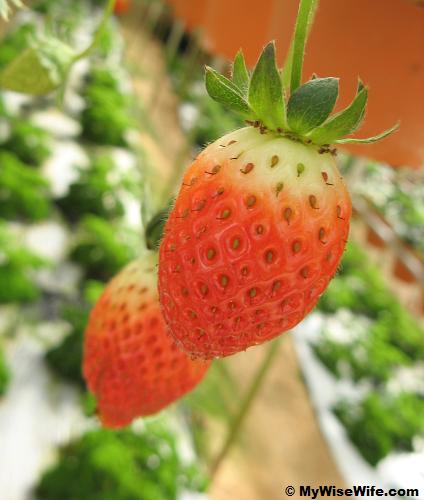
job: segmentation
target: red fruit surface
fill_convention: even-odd
[[[116,15],[120,15],[124,14],[129,11],[131,4],[131,0],[115,0],[114,8],[114,12]]]
[[[176,400],[195,387],[208,369],[209,363],[191,360],[186,354],[179,350],[171,338],[167,335],[164,321],[161,315],[157,294],[155,257],[149,256],[131,263],[112,279],[93,308],[85,334],[83,369],[85,379],[90,390],[97,398],[99,418],[105,427],[118,428],[129,424],[135,417],[149,415],[157,412]]]
[[[187,170],[176,203],[168,219],[160,248],[159,271],[159,294],[164,317],[173,336],[188,354],[206,359],[230,355],[268,340],[293,327],[313,308],[336,271],[348,237],[351,201],[331,153],[320,154],[315,146],[308,146],[270,133],[261,135],[257,129],[249,127],[229,134],[207,147]]]

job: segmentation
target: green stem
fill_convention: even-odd
[[[100,37],[101,37],[109,19],[111,17],[115,3],[115,0],[109,0],[104,11],[102,17],[98,26],[94,34],[93,39],[89,46],[80,53],[75,56],[73,63],[84,58],[90,54],[98,44]]]
[[[310,29],[318,2],[318,0],[300,0],[299,8],[291,50],[291,56],[289,64],[288,75],[290,75],[290,92],[292,93],[299,87],[301,83],[303,62],[306,42]]]
[[[215,476],[224,459],[237,439],[243,425],[244,421],[247,416],[252,405],[262,385],[276,355],[277,355],[280,344],[280,339],[276,339],[270,344],[263,360],[255,375],[253,380],[239,408],[238,412],[234,418],[229,429],[226,439],[221,449],[213,463],[211,469],[211,479]]]

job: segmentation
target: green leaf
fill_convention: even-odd
[[[239,89],[243,95],[247,97],[249,84],[249,74],[245,62],[243,53],[241,49],[240,49],[237,54],[234,60],[233,67],[233,71],[232,78],[233,82]]]
[[[275,54],[275,45],[272,41],[264,49],[257,63],[252,75],[249,88],[249,104],[256,114],[258,119],[262,121],[264,125],[272,129],[281,127],[285,127],[285,104],[283,98],[282,84],[279,72],[276,65]]]
[[[33,42],[33,46],[26,49],[5,68],[0,74],[0,87],[17,92],[33,95],[44,95],[58,88],[64,80],[71,65],[74,54],[73,50],[67,45],[55,38],[51,37],[43,37]]]
[[[334,78],[318,78],[309,81],[297,89],[290,97],[287,108],[287,119],[289,128],[293,131],[300,134],[305,134],[323,123],[332,111],[338,96],[338,79]]]
[[[333,116],[322,125],[311,132],[308,136],[315,144],[332,144],[334,141],[352,133],[359,127],[364,117],[368,94],[368,89],[362,86],[358,86],[360,89],[352,103],[347,108]]]
[[[400,125],[399,122],[393,126],[385,131],[375,136],[367,138],[347,138],[334,141],[334,143],[340,144],[355,143],[373,143],[385,138],[394,132],[398,129]]]
[[[241,114],[247,118],[252,118],[252,111],[247,102],[236,85],[230,80],[206,65],[205,74],[205,82],[207,91],[210,97],[231,110]]]

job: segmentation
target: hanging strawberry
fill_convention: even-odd
[[[359,83],[356,95],[349,107],[330,117],[338,95],[338,78],[314,78],[301,85],[301,71],[306,33],[315,1],[302,0],[289,64],[282,73],[276,66],[274,43],[270,43],[264,49],[253,71],[249,76],[241,51],[235,58],[231,80],[206,67],[206,88],[211,97],[246,119],[248,126],[224,136],[207,147],[187,170],[173,209],[166,224],[160,249],[159,272],[159,292],[163,315],[171,333],[180,346],[190,355],[206,359],[233,354],[271,339],[299,323],[314,306],[336,272],[348,237],[352,203],[335,162],[335,146],[349,142],[373,142],[387,136],[395,127],[375,137],[366,139],[344,138],[359,127],[364,116],[368,89]]]
[[[88,387],[97,399],[99,417],[105,427],[117,428],[127,425],[136,417],[155,413],[173,402],[195,387],[203,377],[209,366],[209,362],[193,361],[184,353],[180,351],[165,330],[165,325],[160,312],[156,287],[156,256],[147,253],[144,257],[131,263],[112,279],[97,302],[91,313],[85,336],[83,371]]]

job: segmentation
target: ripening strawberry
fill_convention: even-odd
[[[158,303],[156,277],[156,258],[151,254],[132,262],[111,280],[92,310],[85,334],[83,373],[90,391],[96,396],[99,416],[103,426],[116,428],[128,425],[135,417],[153,414],[176,400],[195,387],[208,369],[209,362],[194,361],[178,349],[172,339],[167,334]]]
[[[234,60],[232,81],[207,67],[206,86],[210,96],[245,117],[249,126],[228,134],[208,146],[187,170],[174,206],[166,224],[160,248],[159,273],[159,292],[163,315],[174,338],[188,354],[206,359],[234,354],[251,346],[271,339],[298,324],[314,306],[336,272],[348,236],[352,202],[336,164],[332,143],[374,140],[387,135],[390,131],[370,139],[342,139],[357,128],[363,117],[368,91],[360,82],[356,97],[347,109],[329,118],[338,94],[338,80],[334,78],[315,78],[302,85],[292,84],[290,99],[286,105],[280,74],[276,67],[274,45],[268,44],[250,77],[240,52]]]

